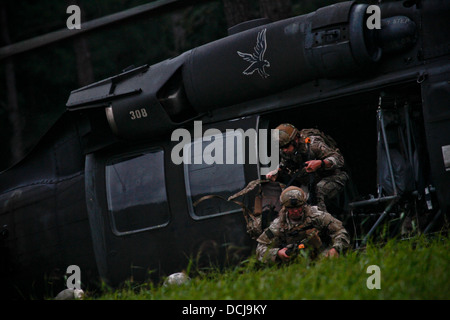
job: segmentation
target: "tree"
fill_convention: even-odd
[[[12,133],[10,141],[11,158],[10,162],[14,163],[20,160],[23,156],[23,139],[22,135],[23,125],[23,120],[20,113],[18,99],[16,84],[15,68],[13,58],[7,58],[5,62],[6,93],[7,101],[6,106],[7,104],[6,110],[8,114],[8,118],[12,128]],[[0,3],[0,18],[1,40],[2,45],[7,45],[11,44],[8,28],[6,9],[6,3],[2,1]]]
[[[250,19],[250,4],[248,0],[223,0],[224,11],[228,27],[229,28],[235,25]]]
[[[94,82],[94,75],[91,60],[90,52],[87,41],[85,36],[77,36],[73,41],[74,50],[76,58],[78,82],[80,86],[85,86]],[[78,1],[68,0],[67,2],[69,6],[72,4],[80,6]],[[81,10],[82,14],[85,10]]]
[[[271,19],[273,21],[289,18],[292,14],[292,7],[291,0],[279,0],[275,1],[271,0],[259,0],[260,12],[261,16]]]
[[[253,14],[250,0],[223,0],[224,11],[227,22],[229,28],[239,23],[253,19],[256,14]],[[260,17],[267,18],[273,21],[289,18],[292,14],[292,7],[291,0],[279,0],[275,1],[271,0],[258,0]]]

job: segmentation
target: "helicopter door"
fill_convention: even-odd
[[[435,75],[431,75],[423,81],[421,86],[422,92],[425,129],[430,162],[431,174],[434,186],[432,186],[436,193],[436,197],[439,203],[440,209],[436,212],[432,221],[427,227],[425,231],[432,231],[433,225],[442,215],[442,213],[447,214],[450,210],[450,113],[449,105],[450,97],[450,83],[448,80],[450,77],[450,72]]]

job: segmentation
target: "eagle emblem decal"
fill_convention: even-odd
[[[252,75],[256,70],[262,78],[266,78],[270,75],[263,69],[266,67],[270,67],[269,61],[264,59],[264,55],[267,47],[266,34],[266,29],[264,29],[258,33],[256,46],[254,47],[254,51],[252,54],[248,53],[243,53],[237,50],[237,54],[250,64],[242,73],[245,75]]]

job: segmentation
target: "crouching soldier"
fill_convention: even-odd
[[[320,254],[327,256],[339,256],[339,252],[349,247],[350,243],[348,234],[341,222],[328,213],[323,211],[319,211],[316,206],[310,206],[306,204],[307,197],[304,191],[297,187],[292,186],[285,189],[280,196],[280,200],[282,207],[278,216],[262,234],[257,239],[258,244],[256,251],[258,260],[264,262],[288,261],[293,257],[293,252],[305,249],[313,259]]]

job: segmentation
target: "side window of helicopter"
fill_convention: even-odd
[[[118,235],[129,234],[162,227],[168,224],[170,216],[169,211],[164,174],[164,153],[162,149],[124,155],[109,160],[106,165],[106,182],[107,200],[108,208],[110,213],[113,232]]]
[[[185,146],[184,151],[185,160],[184,162],[185,182],[187,193],[188,205],[190,214],[195,220],[238,212],[242,209],[233,202],[226,201],[227,198],[245,187],[244,162],[240,157],[242,156],[242,145],[242,135],[238,132],[232,132],[230,133],[224,133],[216,139],[212,138],[211,141],[207,141],[199,139]],[[210,195],[219,196],[223,198],[214,197],[206,199],[197,203],[201,198]],[[212,154],[212,159],[207,157]]]

